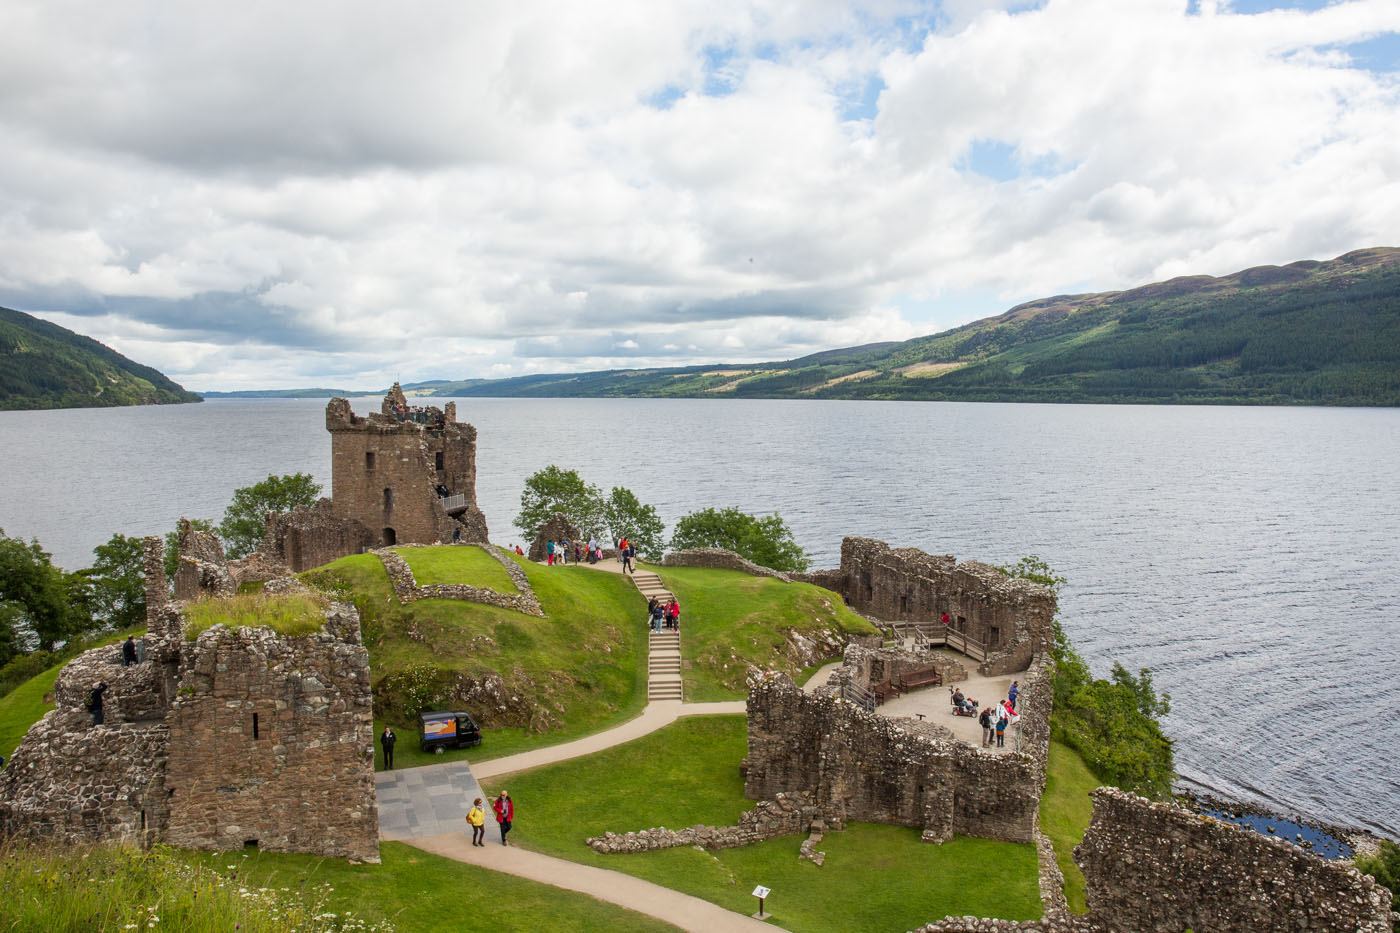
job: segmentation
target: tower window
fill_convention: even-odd
[[[259,714],[255,712],[252,715],[252,733],[255,740],[260,737],[259,720]]]
[[[373,472],[375,469],[375,452],[371,451],[367,451],[365,454],[365,467],[367,472]]]
[[[393,507],[393,492],[392,488],[385,487],[383,491],[383,507],[386,512],[391,511]]]
[[[444,468],[444,453],[440,451],[435,453],[435,469],[441,472]]]

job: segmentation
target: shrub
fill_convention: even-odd
[[[765,516],[754,516],[731,507],[719,510],[710,508],[688,514],[677,522],[670,546],[676,550],[695,548],[720,548],[732,551],[759,565],[780,571],[805,571],[811,563],[805,552],[795,541],[789,528],[778,513]]]
[[[1400,913],[1400,846],[1389,840],[1382,840],[1377,854],[1373,856],[1358,857],[1355,861],[1356,868],[1362,872],[1370,875],[1392,892],[1392,909]]]

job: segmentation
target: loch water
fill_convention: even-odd
[[[524,476],[551,462],[578,469],[595,484],[628,486],[670,520],[709,505],[782,512],[819,567],[836,565],[842,535],[868,535],[900,545],[1000,563],[1035,553],[1070,579],[1060,601],[1064,626],[1100,675],[1116,660],[1131,668],[1149,667],[1173,701],[1167,724],[1183,780],[1215,793],[1400,837],[1400,543],[1400,409],[1028,405],[820,401],[463,399],[458,415],[479,427],[478,496],[496,543],[517,541],[512,524]],[[38,540],[68,569],[89,564],[92,548],[117,531],[135,535],[166,532],[180,516],[218,518],[234,489],[273,474],[305,470],[329,485],[329,447],[321,400],[223,400],[180,406],[0,413],[0,529]],[[358,399],[361,413],[379,400]]]

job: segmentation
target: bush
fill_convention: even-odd
[[[1355,860],[1355,865],[1358,870],[1373,877],[1392,892],[1392,910],[1400,912],[1400,846],[1389,840],[1381,840],[1379,852],[1374,856],[1360,857]]]
[[[675,550],[697,548],[720,548],[732,551],[757,564],[776,570],[798,572],[807,570],[810,562],[805,552],[794,540],[790,530],[777,512],[766,516],[754,516],[732,507],[719,510],[710,508],[688,514],[677,522],[670,546]]]
[[[1172,743],[1163,732],[1158,720],[1170,711],[1170,695],[1156,693],[1150,670],[1142,667],[1136,676],[1118,663],[1113,664],[1110,680],[1094,679],[1087,664],[1074,649],[1058,620],[1054,620],[1052,737],[1075,749],[1095,775],[1109,784],[1157,799],[1169,797],[1175,776]],[[1058,592],[1065,581],[1045,561],[1033,556],[1023,558],[1015,565],[1000,568],[1004,573],[1043,584]]]

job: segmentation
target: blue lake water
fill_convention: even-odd
[[[1065,627],[1100,674],[1116,659],[1131,668],[1149,666],[1174,703],[1168,722],[1183,778],[1208,790],[1400,837],[1400,725],[1393,712],[1400,677],[1400,410],[715,400],[459,400],[459,416],[480,430],[478,496],[496,541],[510,544],[523,477],[550,462],[577,468],[595,484],[628,486],[669,520],[709,505],[782,512],[820,567],[837,563],[841,535],[862,534],[931,551],[1001,563],[1037,553],[1070,579],[1061,601]],[[68,568],[82,567],[110,533],[164,533],[181,515],[218,518],[234,489],[272,474],[306,470],[329,484],[329,440],[323,426],[323,400],[253,400],[125,409],[0,413],[4,482],[0,490],[0,528],[38,539]]]

